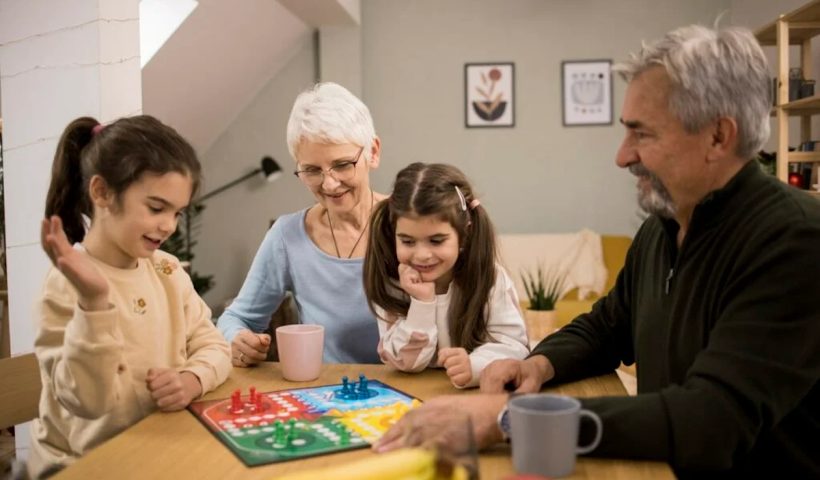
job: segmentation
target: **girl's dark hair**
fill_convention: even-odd
[[[411,301],[399,286],[398,269],[399,265],[396,250],[396,224],[400,217],[434,216],[450,224],[458,234],[461,249],[453,270],[452,296],[448,317],[450,338],[453,346],[465,348],[469,352],[491,340],[486,324],[490,295],[496,279],[496,244],[494,228],[483,206],[472,206],[475,197],[472,188],[461,171],[451,165],[414,163],[397,173],[392,195],[376,206],[370,220],[370,235],[364,262],[364,288],[372,310],[376,314],[374,306],[379,306],[389,314],[406,316]],[[460,190],[464,197],[464,203],[455,188]]]
[[[93,210],[88,191],[90,179],[98,174],[119,200],[123,192],[145,173],[160,175],[171,172],[187,175],[192,179],[192,198],[197,191],[201,180],[201,167],[193,147],[172,128],[147,115],[119,119],[104,127],[92,117],[81,117],[71,122],[65,129],[58,144],[53,163],[51,180],[46,200],[45,213],[47,218],[53,215],[61,217],[68,238],[71,243],[82,241],[85,235],[85,224],[83,215],[93,219]]]

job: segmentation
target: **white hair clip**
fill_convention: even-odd
[[[459,197],[460,202],[462,211],[466,211],[467,209],[467,203],[464,195],[459,187],[454,185],[454,186],[456,192]]]

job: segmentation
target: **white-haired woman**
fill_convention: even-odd
[[[265,236],[239,294],[219,319],[218,326],[231,345],[233,364],[242,367],[265,361],[272,338],[263,332],[268,328],[272,314],[289,292],[293,295],[302,323],[322,325],[325,329],[324,362],[329,363],[379,363],[377,348],[379,336],[376,321],[367,304],[362,285],[362,267],[368,236],[366,231],[373,205],[386,197],[372,190],[369,175],[380,163],[380,141],[375,132],[371,115],[364,103],[342,86],[332,83],[320,83],[296,97],[287,128],[288,149],[296,162],[296,175],[313,194],[318,203],[306,209],[280,217]]]

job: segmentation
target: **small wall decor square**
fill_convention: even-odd
[[[514,82],[514,63],[466,63],[465,68],[465,126],[469,128],[478,127],[513,127],[515,123]]]
[[[586,60],[584,61],[562,61],[562,84],[563,126],[591,125],[612,125],[612,91],[611,60]]]

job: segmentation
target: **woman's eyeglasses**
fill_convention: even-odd
[[[343,182],[351,179],[355,174],[355,168],[362,154],[364,146],[359,151],[354,160],[339,161],[326,170],[315,166],[309,166],[293,172],[301,181],[310,186],[317,186],[323,183],[325,175],[329,175],[339,182]]]

